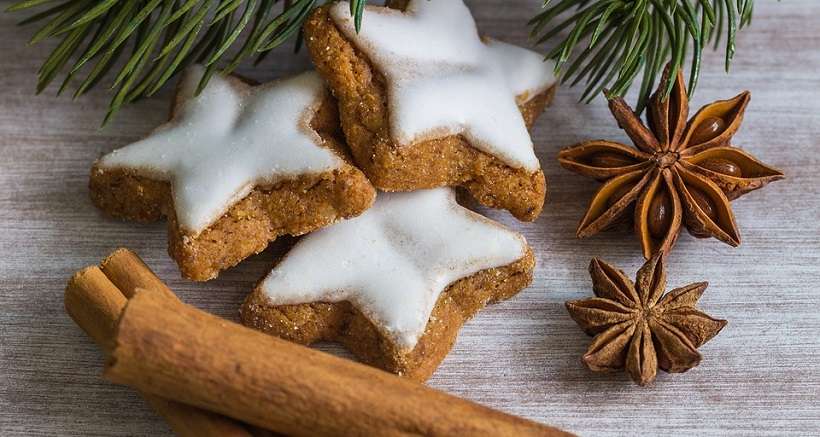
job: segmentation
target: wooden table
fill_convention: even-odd
[[[820,3],[814,0],[758,1],[752,28],[740,34],[731,77],[722,72],[722,53],[708,53],[694,107],[750,89],[754,95],[736,142],[767,163],[785,170],[788,178],[733,203],[744,241],[739,249],[682,234],[669,265],[670,287],[707,279],[711,285],[700,303],[705,312],[730,320],[723,333],[701,348],[705,360],[686,374],[660,374],[654,385],[642,388],[632,384],[624,374],[592,374],[579,361],[590,340],[567,315],[563,302],[591,294],[587,268],[591,256],[602,257],[632,274],[643,262],[633,236],[615,233],[578,242],[573,232],[595,187],[585,179],[560,169],[554,158],[561,147],[587,138],[627,139],[616,127],[601,98],[590,105],[577,104],[579,89],[561,89],[551,109],[538,122],[534,132],[538,155],[550,182],[550,202],[538,222],[521,225],[502,212],[482,211],[523,232],[538,254],[534,285],[512,300],[486,309],[462,329],[458,343],[428,384],[451,393],[585,435],[663,434],[820,435],[820,176]],[[11,15],[0,13],[0,435],[164,435],[170,432],[133,391],[101,380],[102,355],[63,312],[63,285],[73,271],[98,261],[116,247],[127,246],[137,251],[186,302],[234,320],[241,300],[289,243],[284,241],[203,285],[182,280],[166,252],[165,224],[139,225],[105,218],[89,201],[87,185],[89,165],[101,154],[139,138],[165,119],[170,92],[126,108],[105,130],[97,130],[110,96],[102,88],[76,101],[54,97],[54,87],[34,97],[35,73],[53,44],[29,47],[24,43],[34,30],[17,28]],[[539,1],[472,0],[471,4],[481,27],[491,36],[526,44],[525,20],[537,9]],[[257,69],[243,69],[242,74],[265,81],[309,67],[304,54],[293,56],[285,49]]]

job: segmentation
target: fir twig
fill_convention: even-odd
[[[198,89],[203,88],[215,72],[230,73],[244,60],[254,57],[257,64],[272,50],[296,35],[296,50],[301,43],[301,27],[309,13],[327,0],[21,0],[6,11],[34,10],[21,24],[44,22],[31,39],[32,44],[48,38],[61,38],[61,42],[44,63],[38,74],[37,92],[41,92],[62,72],[67,72],[59,92],[67,88],[83,69],[86,77],[76,86],[75,98],[93,88],[112,70],[116,70],[112,88],[114,92],[106,122],[124,105],[155,93],[175,75],[192,63],[203,63],[207,68]],[[676,69],[684,64],[687,50],[691,47],[688,90],[691,96],[697,85],[703,49],[712,42],[716,48],[725,40],[725,67],[728,71],[734,53],[736,31],[751,23],[754,0],[543,0],[543,11],[530,21],[531,34],[538,44],[556,41],[545,57],[556,61],[556,72],[571,85],[587,82],[581,100],[589,101],[604,90],[610,95],[624,96],[640,72],[642,76],[637,111],[642,112],[664,64]],[[350,0],[350,10],[358,30],[361,26],[366,0]],[[122,57],[126,46],[132,47],[131,53]]]
[[[323,3],[318,0],[22,0],[8,7],[7,12],[29,10],[33,11],[29,17],[21,21],[21,25],[44,22],[29,43],[34,44],[49,38],[60,38],[61,42],[43,64],[38,73],[37,92],[41,92],[62,73],[66,74],[58,93],[64,91],[83,70],[86,77],[75,86],[74,98],[80,96],[98,84],[112,69],[116,69],[112,89],[114,94],[104,123],[111,119],[123,105],[153,94],[178,73],[194,62],[205,64],[206,72],[199,87],[203,88],[215,72],[230,73],[246,59],[256,57],[257,61],[298,33],[304,21],[312,10]],[[350,3],[357,28],[361,25],[365,0],[355,0]],[[125,47],[132,47],[131,53],[123,56]]]
[[[556,73],[560,74],[562,83],[569,81],[573,85],[585,80],[587,87],[581,99],[588,102],[602,90],[613,96],[624,96],[641,70],[643,74],[636,111],[642,112],[663,66],[668,63],[672,69],[683,67],[687,50],[691,49],[688,88],[690,96],[696,88],[700,70],[702,51],[712,41],[716,47],[725,40],[725,68],[728,73],[735,50],[735,37],[737,30],[751,24],[754,0],[543,0],[543,11],[530,21],[532,38],[539,44],[556,41],[545,57],[556,62]],[[569,33],[559,37],[566,28]]]

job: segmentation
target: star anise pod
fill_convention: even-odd
[[[645,259],[659,252],[669,252],[684,225],[693,236],[705,238],[713,237],[733,246],[740,245],[740,237],[730,204],[731,200],[783,177],[781,172],[764,164],[739,148],[730,145],[730,141],[739,128],[751,94],[746,91],[729,100],[714,102],[703,107],[687,122],[689,108],[682,72],[678,70],[671,94],[663,98],[670,75],[668,66],[661,84],[650,100],[647,127],[623,99],[618,97],[609,98],[609,110],[634,143],[634,148],[616,142],[601,140],[584,142],[560,151],[559,162],[564,168],[604,182],[593,198],[577,230],[578,238],[591,236],[633,216],[634,230],[640,239]]]
[[[674,289],[662,297],[666,284],[663,256],[659,254],[647,261],[638,272],[635,284],[618,269],[596,258],[591,261],[589,269],[593,280],[594,298],[565,302],[571,316],[587,334],[596,336],[583,357],[584,362],[592,371],[606,371],[626,368],[632,379],[641,386],[654,381],[658,368],[671,373],[684,372],[698,365],[702,358],[697,349],[720,332],[728,322],[713,318],[694,307],[709,283],[701,282]]]

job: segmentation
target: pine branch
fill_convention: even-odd
[[[23,0],[9,7],[6,12],[39,9],[19,24],[43,23],[29,43],[34,44],[49,38],[60,38],[60,42],[38,71],[37,93],[41,92],[62,73],[66,73],[58,94],[76,82],[74,97],[80,96],[95,86],[113,70],[117,69],[111,89],[115,92],[103,124],[112,118],[123,105],[154,94],[173,77],[192,63],[201,63],[207,68],[199,87],[201,91],[215,72],[230,73],[248,58],[255,57],[258,63],[269,52],[298,34],[309,13],[322,2],[317,0],[66,0]],[[365,0],[353,0],[350,5],[358,28],[361,24]],[[126,47],[131,47],[130,54],[123,55]],[[277,15],[278,3],[284,4]]]
[[[715,49],[725,40],[725,68],[728,73],[735,50],[735,37],[737,30],[751,23],[754,0],[544,0],[543,11],[530,21],[531,35],[539,44],[558,40],[545,57],[556,62],[556,73],[560,73],[562,83],[569,81],[572,86],[584,80],[586,87],[580,100],[588,102],[602,91],[611,96],[623,96],[633,84],[638,74],[643,72],[636,110],[640,113],[645,107],[654,84],[667,62],[674,69],[682,68],[690,48],[688,91],[691,97],[696,88],[700,71],[702,51],[712,42]],[[559,36],[566,28],[570,32],[565,36]]]
[[[60,38],[61,42],[44,62],[39,72],[37,91],[41,92],[63,72],[64,78],[58,94],[76,82],[74,98],[91,89],[114,70],[113,97],[104,123],[111,119],[123,105],[153,94],[178,73],[192,63],[203,63],[207,68],[199,87],[203,88],[215,72],[230,73],[250,57],[258,63],[273,49],[294,38],[297,50],[301,43],[301,27],[310,12],[326,0],[21,0],[6,11],[38,10],[19,24],[45,22],[30,40],[32,44],[50,38]],[[725,40],[725,69],[729,69],[734,50],[736,31],[751,23],[754,0],[544,0],[543,11],[530,21],[532,37],[540,44],[555,40],[555,44],[545,57],[555,60],[562,82],[575,85],[583,81],[587,84],[581,99],[589,102],[602,91],[610,95],[624,95],[642,71],[642,78],[637,109],[641,113],[664,65],[670,63],[673,69],[682,66],[691,47],[688,92],[692,94],[696,88],[703,49],[713,42],[715,49]],[[351,0],[350,7],[357,29],[361,26],[366,0]]]

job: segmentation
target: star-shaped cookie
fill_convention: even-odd
[[[246,299],[241,312],[242,323],[262,331],[304,344],[325,340],[340,341],[365,362],[419,380],[428,378],[450,349],[462,324],[488,303],[511,297],[530,283],[534,264],[532,252],[522,236],[457,204],[452,189],[440,188],[406,193],[380,193],[373,207],[358,217],[341,222],[303,237]]]
[[[552,95],[555,79],[551,65],[535,52],[480,36],[469,10],[460,0],[439,1],[412,0],[388,2],[394,7],[367,7],[364,16],[365,24],[357,33],[346,1],[317,9],[305,24],[305,35],[314,62],[340,101],[343,128],[357,162],[377,187],[389,191],[402,191],[439,186],[464,185],[483,204],[508,209],[519,219],[532,220],[540,213],[544,201],[545,183],[528,129]]]
[[[203,72],[202,67],[193,67],[181,80],[170,121],[142,140],[107,154],[95,163],[91,173],[92,198],[99,207],[116,216],[143,221],[156,220],[164,216],[169,217],[169,251],[179,264],[184,276],[198,280],[211,279],[218,272],[265,248],[270,241],[283,234],[298,235],[360,213],[372,204],[375,192],[362,173],[345,161],[342,146],[335,140],[338,124],[334,103],[328,95],[318,74],[309,72],[284,80],[254,87],[235,77],[214,77],[198,96],[195,91]]]

